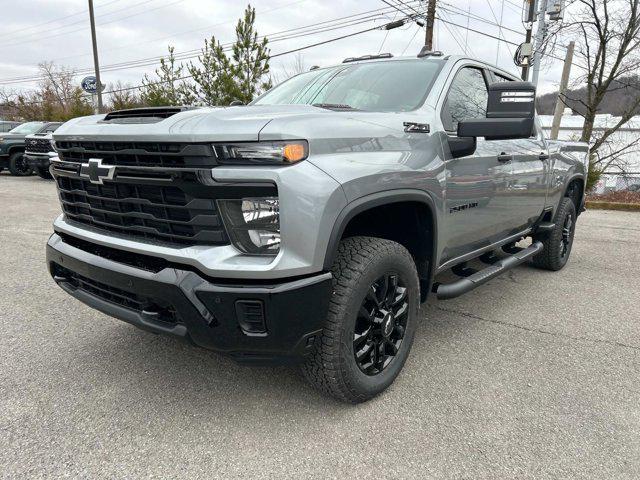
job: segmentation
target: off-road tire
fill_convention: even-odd
[[[16,152],[11,154],[9,158],[9,170],[12,175],[17,176],[28,176],[33,173],[31,168],[27,166],[23,157],[24,156],[23,152]]]
[[[537,239],[543,242],[544,248],[538,255],[534,256],[532,262],[536,267],[552,271],[559,271],[567,264],[572,248],[575,231],[576,217],[577,219],[575,204],[570,198],[564,197],[561,201],[554,220],[555,227],[543,237]],[[568,232],[566,230],[567,218],[570,218],[571,226]],[[568,247],[563,247],[563,238],[569,240]]]
[[[35,169],[36,174],[43,179],[49,180],[53,178],[51,174],[50,173],[48,168],[44,167],[37,166]]]
[[[420,294],[418,277],[414,260],[404,246],[392,241],[370,237],[351,237],[340,242],[336,259],[332,268],[333,288],[328,314],[321,336],[316,342],[315,350],[302,366],[305,377],[313,386],[339,400],[350,403],[359,403],[371,399],[389,387],[398,375],[408,356],[415,334]],[[378,373],[372,376],[364,373],[355,361],[353,341],[356,318],[365,298],[377,279],[385,275],[395,276],[405,285],[408,304],[408,313],[401,343],[392,361]]]

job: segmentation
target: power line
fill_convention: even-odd
[[[392,11],[387,8],[376,9],[338,18],[301,27],[297,27],[259,37],[262,38],[267,37],[270,42],[274,42],[307,36],[343,28],[349,27],[379,19]],[[137,67],[155,65],[165,55],[111,64],[103,65],[101,71],[113,71]],[[26,83],[39,80],[41,76],[35,75],[0,79],[0,84],[5,84]],[[185,60],[197,57],[201,54],[201,48],[180,52],[174,56],[178,60]],[[89,73],[93,70],[89,67],[76,70],[77,75]],[[228,47],[232,45],[232,41],[223,45],[223,47]]]
[[[323,41],[300,47],[275,54],[270,56],[270,58],[275,58],[319,46],[337,41],[359,35],[383,28],[387,25],[391,24],[392,22],[389,23],[344,35]],[[140,88],[145,85],[138,85],[130,87],[103,92],[106,94],[117,93],[119,92],[132,90]],[[192,78],[192,75],[186,75],[173,80],[183,80]],[[168,83],[168,81],[160,81],[158,82],[153,82],[146,85],[158,85],[164,83]]]
[[[46,25],[62,20],[76,16],[81,15],[86,15],[87,11],[83,10],[78,12],[61,17],[56,18],[39,24],[33,25],[16,30],[5,32],[0,33],[0,37],[11,36],[17,34],[22,34],[26,30],[31,30],[35,28],[39,28]],[[97,9],[105,7],[111,4],[116,3],[122,0],[112,0],[112,1],[99,5],[95,7]]]
[[[104,49],[101,50],[102,53],[111,52],[130,47],[143,45],[161,40],[169,39],[173,39],[176,37],[202,30],[206,30],[223,25],[227,24],[235,19],[235,18],[228,18],[224,21],[213,24],[209,24],[198,28],[176,32],[164,36],[130,44],[121,45],[114,48]],[[298,0],[276,7],[264,10],[257,10],[256,13],[262,15],[308,1],[309,0]],[[87,53],[83,54],[73,55],[62,57],[58,57],[51,60],[55,62],[72,58],[76,58],[90,56],[92,53]],[[319,25],[326,22],[320,22]]]
[[[440,2],[440,9],[448,12],[453,15],[462,16],[469,19],[477,20],[490,25],[499,27],[503,30],[511,32],[522,36],[523,34],[522,32],[505,26],[500,23],[493,22],[489,19],[480,16],[474,13],[468,12],[461,9],[460,8],[445,2]]]
[[[87,26],[78,29],[46,36],[42,36],[37,33],[28,34],[25,38],[32,36],[36,36],[36,38],[28,40],[23,40],[18,42],[0,45],[0,48],[2,48],[30,43],[36,41],[40,42],[44,39],[56,38],[62,36],[86,30]],[[127,19],[136,16],[168,7],[184,1],[185,0],[176,0],[171,3],[156,7],[156,8],[149,9],[129,15],[97,24],[100,26]],[[108,15],[133,8],[152,1],[154,0],[146,0],[135,5],[124,8],[113,12],[109,12]],[[80,23],[84,23],[86,21],[82,20],[68,25],[69,26]]]

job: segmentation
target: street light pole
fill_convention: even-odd
[[[88,0],[91,31],[93,51],[94,63],[95,75],[96,79],[97,109],[99,114],[102,110],[102,85],[100,77],[99,64],[97,45],[95,23],[93,3],[93,0]]]

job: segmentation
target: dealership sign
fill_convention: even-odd
[[[93,94],[97,93],[97,81],[95,76],[88,76],[84,78],[83,77],[81,84],[82,89],[87,92]],[[105,86],[103,83],[101,90],[101,91],[104,90]]]

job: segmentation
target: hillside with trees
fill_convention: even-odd
[[[610,114],[616,116],[620,116],[626,113],[630,105],[637,103],[637,99],[640,91],[640,76],[629,76],[612,81],[601,102],[598,106],[597,114]],[[586,107],[588,95],[586,86],[581,88],[567,90],[565,104],[572,109],[575,114],[584,115],[586,111]],[[558,92],[554,92],[540,96],[537,101],[539,114],[553,115]],[[640,115],[640,106],[636,106],[634,115]]]

